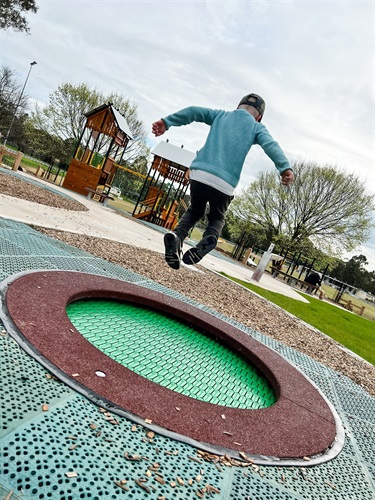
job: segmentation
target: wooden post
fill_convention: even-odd
[[[23,156],[23,153],[22,152],[18,152],[15,154],[13,154],[11,155],[15,157],[15,160],[13,168],[14,171],[17,171],[19,166],[20,166],[21,161]]]
[[[45,171],[44,170],[40,165],[37,169],[36,174],[35,172],[36,177],[38,177],[43,178],[44,176]]]
[[[247,260],[248,260],[252,251],[252,248],[250,248],[246,250],[244,256],[242,260],[242,262],[245,266],[247,264]]]

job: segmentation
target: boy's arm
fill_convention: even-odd
[[[167,129],[164,122],[160,119],[152,124],[152,133],[157,137],[164,134],[165,133]]]
[[[274,162],[275,166],[279,172],[281,177],[281,181],[283,185],[289,185],[294,179],[294,174],[289,162],[280,146],[272,137],[264,125],[259,124],[259,130],[256,136],[256,143],[260,145],[264,151],[270,158]]]
[[[289,169],[287,170],[285,170],[281,175],[281,182],[283,185],[287,185],[291,184],[294,180],[294,174],[293,170]]]
[[[187,125],[193,122],[201,122],[206,124],[211,125],[215,117],[217,116],[218,110],[213,110],[208,108],[204,108],[195,106],[191,106],[181,110],[153,123],[152,127],[152,131],[156,137],[157,136],[161,135],[172,126],[180,126]]]

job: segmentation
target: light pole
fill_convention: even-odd
[[[21,102],[26,85],[31,71],[32,67],[38,63],[34,61],[30,63],[30,67],[25,81],[22,89],[17,103],[14,112],[12,119],[10,124],[3,144],[5,146],[8,140],[16,115],[16,113]]]

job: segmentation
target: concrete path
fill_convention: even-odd
[[[33,182],[37,181],[43,186],[69,196],[89,208],[88,212],[78,212],[46,206],[25,200],[0,194],[0,216],[6,218],[25,223],[55,229],[98,237],[125,243],[141,248],[150,249],[164,254],[163,235],[157,226],[153,228],[151,224],[146,224],[125,217],[110,207],[105,207],[97,202],[78,194],[24,173],[19,173],[19,177]],[[288,285],[273,278],[269,274],[264,274],[259,282],[252,280],[253,271],[248,267],[234,261],[210,254],[203,259],[200,264],[206,268],[219,273],[223,272],[229,275],[269,290],[303,302],[309,301]],[[197,270],[192,266],[184,266],[193,272]]]

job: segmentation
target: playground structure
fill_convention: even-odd
[[[283,249],[277,254],[272,253],[269,258],[271,275],[276,279],[280,279],[292,287],[304,290],[308,293],[319,295],[319,299],[323,299],[325,294],[320,285],[323,283],[337,290],[334,296],[331,300],[335,303],[356,314],[363,316],[366,309],[365,305],[358,305],[352,299],[344,298],[344,294],[354,294],[359,291],[353,286],[342,282],[332,277],[327,274],[329,268],[328,264],[323,270],[318,269],[316,265],[316,259],[308,258],[302,255],[302,252],[291,252],[287,249]],[[244,232],[239,239],[232,253],[233,258],[240,261],[245,265],[249,264],[257,267],[257,264],[251,259],[258,253],[249,244],[251,241],[251,236]],[[317,272],[320,276],[319,284],[314,285],[310,284],[305,281],[311,272]]]
[[[18,151],[14,151],[6,147],[7,146],[0,145],[0,164],[1,166],[4,156],[10,156],[14,158],[14,163],[12,169],[12,170],[17,171],[21,163],[21,161],[23,157],[24,156],[22,152]]]
[[[280,274],[283,274],[298,281],[302,281],[314,270],[318,272],[321,276],[320,282],[322,282],[328,271],[328,264],[323,270],[317,269],[314,266],[316,259],[303,256],[301,252],[291,252],[287,249],[282,249],[279,255],[282,258],[275,262],[273,266]]]
[[[296,281],[303,281],[305,277],[307,277],[313,269],[321,274],[321,281],[323,281],[328,271],[328,264],[323,270],[317,269],[314,265],[317,259],[307,257],[302,254],[302,252],[292,252],[288,249],[282,248],[280,252],[271,254],[271,269],[276,278],[277,274],[285,280],[292,279]],[[249,247],[250,235],[243,232],[233,251],[232,256],[235,260],[239,260],[246,264],[251,255],[257,253],[255,248]]]
[[[135,218],[150,222],[168,229],[173,229],[178,221],[178,210],[181,205],[186,209],[184,201],[184,197],[186,193],[189,181],[189,167],[196,155],[182,147],[180,148],[169,143],[162,141],[152,152],[154,158],[141,190],[132,214]]]
[[[351,299],[347,300],[343,298],[344,293],[351,293],[355,292],[356,288],[346,283],[340,281],[327,275],[329,266],[328,265],[321,271],[314,266],[316,259],[310,259],[303,256],[301,252],[291,253],[283,250],[279,253],[282,258],[271,267],[274,277],[279,276],[293,286],[301,286],[305,279],[313,269],[321,275],[320,283],[324,282],[337,290],[337,292],[333,299],[334,303],[341,305],[346,309],[359,315],[362,316],[365,310],[365,305],[360,306],[356,305]],[[319,285],[316,285],[315,291],[319,290]]]
[[[108,199],[112,183],[117,169],[122,160],[128,144],[132,137],[127,121],[109,102],[85,114],[87,119],[63,183],[63,187],[83,195],[94,194],[93,199],[104,202]]]
[[[319,294],[319,298],[323,300],[324,293],[321,291],[320,286],[328,270],[328,264],[322,272],[313,267],[316,260],[315,258],[311,259],[303,256],[301,252],[291,252],[283,249],[280,253],[280,255],[273,255],[271,258],[272,265],[271,266],[272,275],[275,279],[278,278],[286,282],[291,286],[295,288],[305,289],[306,292],[312,294]],[[317,279],[320,281],[312,283],[306,278],[308,278],[311,272],[318,274]]]
[[[346,283],[340,281],[333,277],[327,276],[325,280],[326,284],[337,290],[337,292],[333,299],[334,302],[344,307],[344,308],[361,316],[363,316],[366,308],[365,305],[359,305],[355,303],[352,299],[345,299],[343,294],[350,294],[355,295],[355,292],[359,291],[353,286]]]
[[[273,277],[281,279],[291,286],[302,289],[306,288],[307,293],[317,293],[320,285],[326,276],[328,269],[328,265],[322,270],[317,269],[315,264],[316,259],[303,256],[301,252],[291,252],[287,249],[283,249],[278,253],[272,253],[269,250],[269,255],[264,268],[270,263],[270,269]],[[253,248],[248,248],[249,240],[249,236],[245,232],[240,238],[236,246],[233,251],[232,256],[234,259],[242,261],[246,265],[249,261],[254,262],[250,258],[257,253]],[[319,283],[314,285],[310,284],[305,281],[312,271],[320,275]]]

